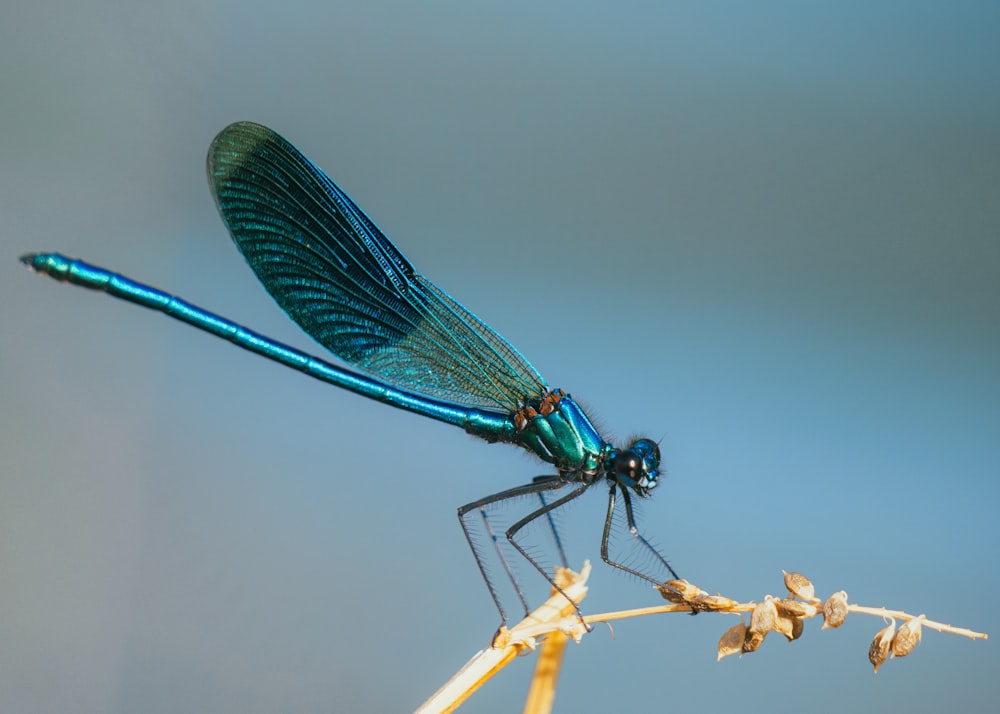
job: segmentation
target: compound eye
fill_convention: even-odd
[[[634,481],[640,468],[640,461],[637,455],[629,451],[620,454],[616,460],[615,469],[616,473],[620,476],[626,477]]]

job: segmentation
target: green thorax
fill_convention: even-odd
[[[553,464],[561,472],[581,472],[592,475],[601,473],[613,449],[600,435],[583,410],[561,389],[551,391],[536,403],[524,405],[513,417],[516,430],[515,441],[537,455],[543,460]]]

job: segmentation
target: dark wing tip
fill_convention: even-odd
[[[242,144],[256,140],[258,141],[269,137],[276,136],[276,132],[258,123],[247,121],[238,121],[230,124],[220,131],[212,141],[212,147],[236,143]]]
[[[207,170],[210,181],[214,187],[224,181],[231,173],[234,167],[241,164],[263,144],[283,142],[279,134],[264,126],[253,122],[243,121],[231,124],[218,133],[211,143],[207,158]]]

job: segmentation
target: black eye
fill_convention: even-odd
[[[633,478],[635,473],[639,469],[640,462],[638,458],[634,453],[628,452],[619,453],[615,461],[615,471],[617,475],[630,478]]]

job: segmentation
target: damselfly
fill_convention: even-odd
[[[555,473],[469,503],[458,510],[460,522],[504,624],[508,618],[472,533],[471,519],[486,514],[486,507],[523,496],[537,496],[539,504],[505,531],[508,542],[558,590],[554,577],[519,539],[526,526],[545,516],[555,531],[551,514],[598,483],[607,487],[608,500],[600,553],[606,563],[657,585],[663,580],[629,563],[615,561],[608,549],[619,498],[623,507],[627,531],[660,574],[677,577],[669,563],[637,529],[632,499],[648,497],[660,478],[661,453],[655,440],[640,437],[618,447],[608,442],[568,392],[551,388],[519,351],[414,268],[381,231],[330,178],[280,135],[254,123],[236,123],[223,130],[213,141],[208,156],[208,175],[217,206],[239,250],[278,305],[320,344],[359,371],[345,369],[278,342],[161,291],[87,263],[49,252],[23,256],[21,260],[35,271],[151,308],[233,342],[238,346],[358,394],[459,427],[487,441],[517,444],[550,465]],[[509,566],[503,563],[527,612],[527,601]]]

